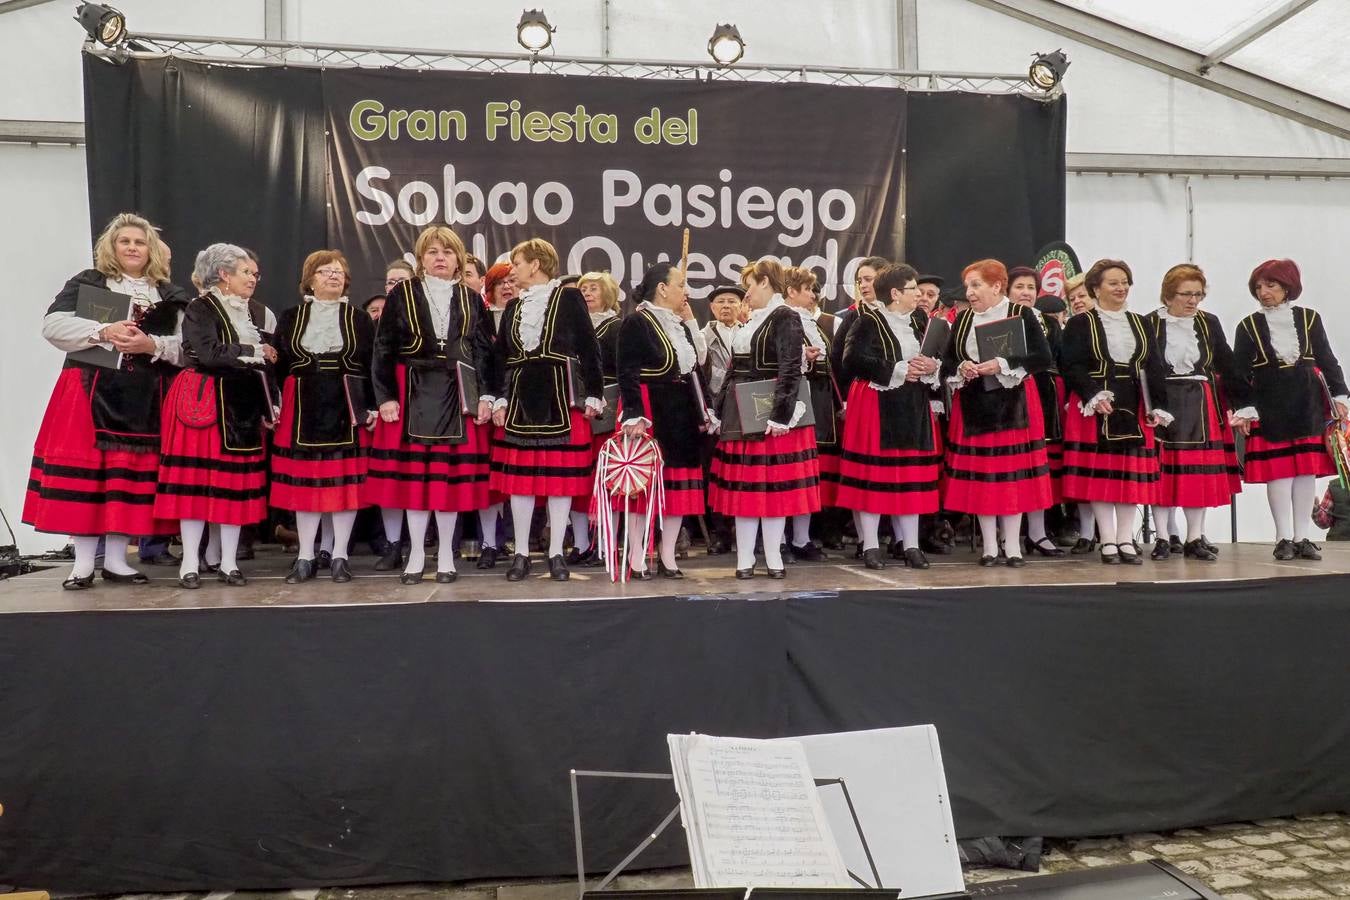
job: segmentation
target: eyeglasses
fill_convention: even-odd
[[[325,277],[341,277],[346,275],[345,270],[339,267],[329,267],[327,268],[321,268],[316,270],[316,274]]]
[[[1203,291],[1196,292],[1178,292],[1175,296],[1186,299],[1203,299],[1208,295]]]

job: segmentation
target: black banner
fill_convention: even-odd
[[[699,298],[713,281],[732,277],[741,259],[771,254],[818,270],[827,309],[850,301],[853,260],[871,253],[902,260],[954,282],[964,264],[984,256],[1029,265],[1039,247],[1064,237],[1065,100],[817,85],[429,72],[210,66],[184,59],[131,60],[119,65],[85,55],[85,98],[91,227],[94,234],[118,211],[137,210],[159,225],[175,251],[174,279],[186,286],[194,253],[213,241],[230,241],[257,250],[265,278],[258,295],[277,312],[299,301],[299,270],[305,254],[325,246],[344,249],[357,271],[350,294],[359,300],[382,289],[382,264],[408,251],[431,202],[481,256],[494,259],[522,238],[539,235],[555,243],[569,272],[608,268],[628,284],[651,262],[678,255],[682,227],[692,228],[691,284]]]
[[[682,228],[691,228],[690,296],[702,299],[716,283],[735,282],[745,261],[767,255],[816,269],[826,301],[836,298],[861,258],[873,253],[896,256],[902,245],[901,155],[905,142],[906,96],[903,92],[824,86],[461,73],[345,70],[325,73],[329,174],[329,235],[355,262],[359,284],[383,275],[383,264],[411,250],[418,231],[435,221],[451,224],[472,252],[490,263],[526,237],[540,236],[555,244],[566,272],[610,271],[624,287],[638,282],[648,265],[679,256]]]

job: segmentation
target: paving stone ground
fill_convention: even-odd
[[[1350,896],[1350,814],[1333,813],[1192,828],[1166,832],[1048,841],[1040,872],[1045,874],[1159,859],[1166,860],[1214,889],[1228,900],[1324,900]],[[137,900],[406,900],[576,900],[576,879],[532,879],[441,884],[406,884],[367,888],[342,888],[272,892],[233,892],[224,887],[211,894],[135,895]],[[656,870],[621,876],[614,886],[627,889],[693,887],[688,870]],[[964,872],[967,884],[1038,874],[1000,869],[969,868]]]

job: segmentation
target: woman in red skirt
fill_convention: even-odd
[[[784,302],[785,279],[782,265],[769,257],[744,267],[740,276],[751,318],[733,337],[733,366],[715,406],[722,435],[714,452],[708,501],[715,511],[735,518],[737,549],[737,579],[753,578],[757,535],[761,534],[769,578],[785,578],[781,547],[787,517],[820,510],[819,471],[813,426],[799,424],[806,413],[806,404],[798,399],[803,367],[817,357],[803,348],[805,340],[800,316]],[[742,435],[735,406],[735,385],[766,380],[776,381],[766,431],[757,435]]]
[[[820,477],[819,494],[822,511],[835,506],[840,464],[840,418],[841,400],[830,365],[833,347],[835,318],[820,311],[816,295],[817,279],[814,271],[801,267],[785,268],[786,303],[796,311],[801,320],[805,340],[804,349],[811,358],[805,374],[812,400]],[[795,559],[811,561],[824,559],[824,554],[810,538],[811,513],[802,513],[791,517],[790,551]]]
[[[146,583],[148,577],[131,567],[126,558],[129,537],[172,532],[174,523],[155,519],[153,510],[159,461],[161,397],[182,362],[180,322],[188,297],[170,282],[166,252],[149,221],[126,212],[115,217],[99,236],[94,249],[95,267],[72,276],[50,306],[43,322],[43,336],[57,349],[71,354],[100,349],[123,354],[117,369],[69,356],[52,394],[36,440],[22,520],[42,532],[74,536],[75,562],[63,588],[78,591],[93,586],[98,540],[105,537],[103,580],[116,583]],[[79,316],[76,309],[82,285],[126,295],[126,305],[118,309],[112,321],[101,322]]]
[[[491,337],[488,314],[480,296],[459,279],[467,254],[460,238],[447,226],[430,226],[421,232],[413,249],[418,261],[418,277],[399,282],[390,293],[375,338],[371,375],[379,416],[374,433],[367,476],[361,488],[361,502],[380,506],[387,517],[408,516],[409,555],[399,582],[412,585],[424,580],[426,531],[434,512],[439,538],[436,582],[451,583],[458,579],[454,559],[454,538],[459,512],[481,511],[488,507],[489,401],[474,401],[473,385],[461,383],[462,366],[471,367],[478,384],[491,383]]]
[[[1245,404],[1246,388],[1235,375],[1233,355],[1217,316],[1198,310],[1208,285],[1203,271],[1194,265],[1184,264],[1170,268],[1163,278],[1161,296],[1164,307],[1145,316],[1166,366],[1166,408],[1174,417],[1173,423],[1155,432],[1159,447],[1160,475],[1159,501],[1152,509],[1159,536],[1150,555],[1156,561],[1172,556],[1168,532],[1162,531],[1172,509],[1182,507],[1186,523],[1185,558],[1216,561],[1217,554],[1204,537],[1206,509],[1228,505],[1241,486],[1228,410]]]
[[[870,569],[884,568],[877,537],[881,515],[891,516],[896,543],[903,545],[903,557],[910,568],[927,569],[930,565],[919,544],[919,516],[938,510],[942,446],[931,404],[939,382],[939,361],[919,355],[928,316],[916,307],[920,296],[916,271],[906,264],[884,267],[875,279],[875,292],[880,302],[861,302],[844,351],[845,364],[854,377],[848,396],[848,411],[843,430],[837,503],[860,514],[864,566]]]
[[[1309,539],[1310,514],[1315,500],[1315,477],[1336,474],[1335,464],[1326,449],[1323,436],[1328,419],[1347,416],[1347,386],[1319,313],[1307,307],[1292,305],[1301,295],[1301,274],[1292,259],[1273,259],[1258,265],[1249,278],[1249,290],[1261,308],[1241,321],[1235,334],[1234,351],[1238,376],[1250,385],[1250,402],[1234,414],[1233,425],[1249,436],[1246,443],[1244,481],[1267,484],[1268,501],[1276,527],[1275,559],[1320,560],[1319,548]]]
[[[274,315],[252,298],[258,279],[257,264],[238,245],[213,244],[197,255],[193,278],[206,292],[188,304],[183,325],[183,341],[188,367],[178,376],[165,399],[162,420],[162,453],[154,514],[159,518],[180,520],[183,548],[179,584],[192,590],[200,586],[198,550],[207,523],[219,524],[221,552],[218,577],[224,583],[237,586],[248,583],[238,569],[237,554],[241,527],[264,519],[267,513],[266,427],[274,415],[268,368],[277,358],[269,339],[276,326]]]
[[[1143,317],[1126,309],[1133,274],[1123,260],[1099,260],[1087,271],[1084,283],[1098,304],[1095,309],[1073,317],[1065,330],[1062,347],[1063,375],[1072,394],[1066,414],[1064,491],[1067,498],[1092,503],[1099,539],[1101,561],[1106,564],[1142,564],[1133,536],[1137,505],[1158,503],[1160,474],[1154,427],[1171,425],[1173,417],[1167,409],[1166,371],[1155,335]]]
[[[338,250],[319,250],[308,255],[302,268],[303,303],[284,312],[276,336],[278,378],[283,378],[281,412],[272,445],[270,505],[295,511],[300,552],[285,582],[295,584],[315,577],[315,540],[324,514],[331,516],[334,538],[331,560],[331,580],[340,583],[352,581],[347,550],[360,502],[360,488],[367,471],[368,426],[373,426],[377,416],[369,375],[375,329],[369,316],[346,301],[350,275],[344,255]]]
[[[1003,295],[1009,278],[1003,263],[990,259],[970,264],[961,274],[970,306],[956,315],[944,362],[944,374],[955,389],[945,458],[945,509],[976,515],[985,548],[979,564],[993,567],[998,561],[998,532],[1002,530],[1003,548],[1009,567],[1024,567],[1020,535],[1022,513],[1048,508],[1051,496],[1043,417],[1035,381],[1027,376],[1046,369],[1053,360],[1035,309],[1014,305]],[[1012,318],[1021,319],[1026,355],[983,359],[977,338],[978,327]]]
[[[551,578],[562,582],[570,578],[562,546],[573,499],[590,491],[593,472],[591,419],[603,411],[603,380],[599,347],[584,298],[573,279],[559,278],[559,257],[552,245],[539,238],[516,245],[511,252],[513,278],[522,292],[506,308],[495,347],[493,421],[501,430],[492,450],[491,488],[509,497],[517,550],[507,573],[508,580],[519,581],[529,575],[528,536],[537,497],[546,497],[549,526],[548,562]]]
[[[612,399],[617,402],[617,350],[620,327],[619,302],[619,285],[608,272],[588,272],[577,281],[577,286],[585,299],[600,350],[604,386],[611,396],[606,398],[606,405]],[[598,566],[602,563],[591,540],[589,510],[592,496],[588,493],[574,498],[569,516],[572,525],[573,547],[566,559],[567,565]],[[592,437],[592,467],[602,444],[612,436],[612,431],[597,431]]]
[[[624,320],[618,335],[620,414],[623,432],[633,437],[651,433],[662,450],[665,505],[659,527],[661,537],[658,564],[658,574],[668,578],[684,578],[676,560],[676,543],[684,515],[700,515],[705,508],[700,443],[696,438],[705,428],[705,410],[698,404],[697,367],[706,361],[707,352],[686,298],[683,274],[671,263],[660,263],[648,269],[633,295],[639,303],[635,312]],[[650,580],[645,551],[646,502],[631,510],[628,523],[630,550],[628,563],[632,579]]]
[[[1049,344],[1052,360],[1051,366],[1032,375],[1039,397],[1043,417],[1047,457],[1050,479],[1052,505],[1062,502],[1063,440],[1062,424],[1065,388],[1057,367],[1062,333],[1058,319],[1036,309],[1037,318]],[[1009,270],[1009,299],[1015,305],[1035,309],[1040,293],[1040,277],[1034,269],[1024,266],[1015,266]],[[1047,534],[1046,510],[1028,510],[1027,515],[1027,550],[1047,557],[1058,557],[1066,555]]]

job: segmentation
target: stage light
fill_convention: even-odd
[[[523,11],[517,27],[517,41],[523,47],[533,53],[538,53],[552,45],[552,36],[556,30],[551,26],[542,10],[537,9]]]
[[[1059,85],[1070,63],[1067,57],[1061,49],[1048,53],[1039,53],[1035,55],[1028,72],[1028,81],[1035,87],[1043,91],[1050,91]]]
[[[744,54],[745,44],[736,26],[730,23],[717,25],[708,43],[707,51],[717,64],[725,66],[734,64],[742,58]]]
[[[119,11],[105,4],[91,3],[81,3],[77,8],[75,18],[82,26],[90,38],[108,47],[112,47],[122,42],[125,38],[127,33],[125,16]]]

